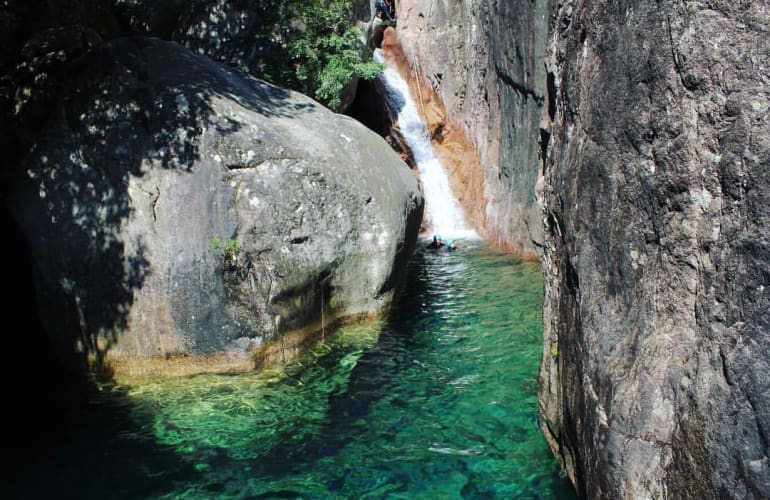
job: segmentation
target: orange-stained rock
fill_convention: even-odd
[[[409,84],[411,94],[421,116],[426,123],[434,150],[449,174],[452,190],[465,210],[469,221],[480,234],[486,233],[486,200],[484,196],[484,174],[480,164],[480,157],[478,149],[469,135],[456,120],[451,119],[447,114],[443,100],[421,72],[414,59],[410,60],[399,43],[396,31],[390,26],[384,31],[382,46],[384,58],[388,64],[396,67],[401,75]]]
[[[425,114],[435,135],[447,135],[445,142],[463,144],[461,158],[470,154],[474,161],[462,160],[461,175],[453,174],[458,191],[478,231],[499,246],[527,258],[539,259],[543,238],[541,181],[542,161],[538,155],[540,148],[539,124],[546,104],[545,95],[546,81],[543,57],[547,36],[547,9],[545,1],[521,2],[434,2],[426,0],[400,0],[399,6],[398,38],[410,68],[418,68]],[[441,105],[428,105],[428,92],[436,95]],[[436,133],[437,125],[449,132]],[[465,141],[454,139],[464,135]]]

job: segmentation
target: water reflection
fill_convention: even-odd
[[[91,436],[93,450],[102,444],[125,455],[135,435],[152,437],[155,446],[175,454],[178,464],[159,470],[154,463],[144,487],[129,488],[103,483],[87,492],[86,497],[127,496],[166,498],[572,498],[572,494],[537,427],[537,374],[541,345],[542,281],[539,266],[520,262],[475,243],[454,254],[419,253],[411,262],[405,289],[386,320],[348,326],[294,364],[282,370],[237,376],[208,375],[147,385],[130,389],[132,428],[109,438]],[[74,469],[90,461],[78,448],[63,449]],[[108,463],[102,467],[120,483],[121,471]],[[41,474],[63,465],[54,461],[44,465]],[[150,479],[159,473],[164,479],[163,488]],[[81,491],[58,491],[84,498]],[[137,454],[137,463],[149,459]]]

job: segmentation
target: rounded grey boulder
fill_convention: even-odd
[[[228,69],[178,45],[145,37],[112,40],[75,63],[57,106],[15,184],[11,208],[26,234],[38,273],[38,302],[46,327],[63,355],[77,364],[85,361],[118,377],[253,367],[270,339],[283,338],[284,356],[314,332],[341,318],[378,313],[388,305],[404,265],[413,248],[422,215],[423,199],[414,175],[381,138],[352,119],[332,113],[311,99]]]

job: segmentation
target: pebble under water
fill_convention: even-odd
[[[66,433],[39,449],[33,464],[18,474],[14,493],[21,497],[134,498],[393,498],[574,498],[574,492],[559,470],[538,427],[537,375],[542,346],[542,279],[539,264],[519,262],[476,241],[456,253],[418,252],[410,263],[406,285],[388,318],[346,326],[294,363],[282,369],[249,374],[199,376],[106,391],[89,404],[82,418],[72,418]]]

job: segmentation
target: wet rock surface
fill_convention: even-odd
[[[555,91],[551,105],[550,143],[545,173],[545,343],[541,373],[542,428],[581,494],[596,498],[766,498],[770,489],[768,434],[770,427],[770,339],[770,209],[767,201],[770,190],[770,15],[763,3],[699,2],[676,3],[567,1],[560,4],[552,25],[548,78]]]
[[[132,373],[135,359],[205,359],[205,370],[255,364],[255,354],[265,341],[289,332],[311,332],[340,318],[380,312],[388,304],[416,238],[424,204],[415,177],[383,140],[350,118],[334,114],[308,98],[223,67],[176,44],[148,38],[119,38],[94,50],[71,67],[62,96],[18,175],[10,181],[10,206],[29,243],[38,278],[38,299],[44,322],[59,348],[75,365],[86,358],[98,368]]]
[[[549,2],[542,0],[531,2],[509,0],[501,2],[452,3],[417,0],[405,0],[399,3],[398,37],[417,76],[435,93],[441,108],[435,115],[434,134],[437,143],[446,142],[446,157],[461,157],[458,166],[452,166],[455,190],[479,230],[492,240],[524,256],[539,259],[542,236],[540,182],[543,161],[538,156],[540,137],[537,131],[545,109],[546,87],[544,56],[547,37]],[[481,172],[481,179],[473,179]]]

